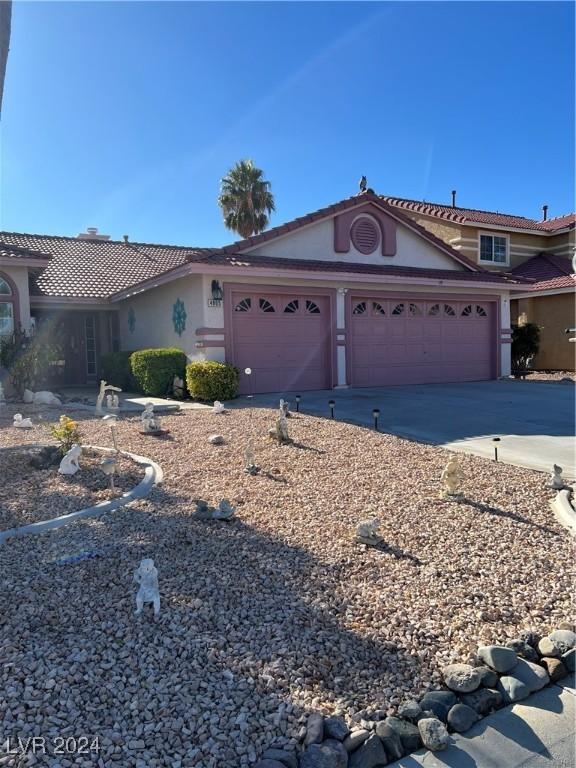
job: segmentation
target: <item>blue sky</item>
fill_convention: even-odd
[[[7,230],[74,235],[91,225],[119,239],[126,233],[134,240],[195,245],[219,245],[237,239],[224,228],[216,201],[221,177],[238,158],[251,157],[271,181],[277,207],[273,225],[355,194],[361,173],[378,193],[449,202],[451,189],[458,189],[458,204],[539,218],[542,204],[549,204],[551,217],[574,209],[574,4],[566,2],[326,3],[15,2],[1,125],[0,227]]]

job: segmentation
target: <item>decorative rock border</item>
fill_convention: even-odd
[[[39,534],[54,530],[86,517],[96,517],[124,506],[137,499],[143,498],[149,494],[153,487],[163,481],[163,473],[161,467],[149,458],[140,456],[126,451],[119,451],[119,454],[128,457],[137,463],[146,466],[144,478],[134,488],[118,497],[105,502],[48,520],[44,520],[10,529],[0,531],[0,546],[12,538],[20,538],[27,535]],[[115,449],[96,446],[84,446],[82,447],[105,453],[115,453]]]
[[[310,714],[301,735],[303,751],[300,755],[280,749],[269,748],[253,768],[380,768],[424,747],[436,752],[445,748],[450,744],[450,733],[464,733],[484,716],[511,703],[522,700],[534,692],[569,675],[574,676],[576,655],[576,627],[565,623],[542,639],[533,632],[523,631],[518,638],[501,645],[482,646],[478,648],[476,664],[450,664],[442,670],[446,689],[427,692],[419,701],[408,701],[398,707],[398,716],[388,716],[382,711],[373,713],[375,718],[379,715],[384,719],[359,720],[359,728],[350,731],[343,717],[326,717],[316,712]]]
[[[567,488],[559,491],[553,500],[550,501],[550,505],[557,519],[563,526],[567,528],[572,536],[576,538],[576,512],[572,504],[571,497],[571,490]]]

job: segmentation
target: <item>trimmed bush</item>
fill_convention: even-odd
[[[186,379],[187,387],[191,397],[195,399],[212,402],[216,400],[224,401],[236,397],[239,383],[239,371],[234,365],[213,361],[204,361],[189,363],[186,368]]]
[[[120,351],[104,354],[101,358],[101,375],[108,383],[121,388],[124,391],[133,391],[138,390],[138,384],[132,372],[130,359],[132,354],[132,351]]]
[[[512,347],[511,351],[512,365],[512,373],[527,371],[531,366],[534,358],[539,351],[540,343],[540,327],[532,323],[525,323],[512,326]]]
[[[187,358],[184,352],[175,348],[159,348],[134,351],[130,357],[131,369],[139,388],[146,394],[160,397],[171,396],[173,389],[173,380],[176,375],[184,379],[185,375]]]

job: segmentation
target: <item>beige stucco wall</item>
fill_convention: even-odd
[[[441,269],[460,270],[465,269],[448,255],[443,253],[421,236],[413,232],[407,227],[401,224],[397,225],[397,251],[394,257],[384,257],[379,249],[370,255],[361,254],[351,243],[349,253],[339,253],[334,250],[334,219],[327,219],[294,232],[286,236],[264,244],[247,252],[274,257],[371,264],[419,267]]]
[[[24,331],[29,331],[30,327],[30,303],[28,279],[28,271],[27,267],[21,266],[0,266],[0,274],[8,275],[16,285],[18,292],[20,311],[20,317],[15,320],[19,323]]]
[[[576,344],[568,341],[570,337],[564,333],[566,328],[575,326],[576,320],[576,298],[573,293],[565,293],[517,300],[512,302],[512,318],[514,323],[520,314],[525,313],[529,322],[539,325],[541,329],[541,337],[540,350],[534,361],[534,368],[538,370],[575,370]]]

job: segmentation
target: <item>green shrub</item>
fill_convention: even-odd
[[[188,390],[192,398],[212,402],[216,400],[229,400],[236,396],[239,383],[239,370],[230,364],[213,361],[191,362],[186,368],[186,381]]]
[[[512,362],[512,373],[528,370],[531,365],[533,359],[539,351],[540,341],[540,327],[532,323],[526,323],[513,326],[512,331],[512,347],[511,352]]]
[[[10,383],[14,390],[21,396],[25,388],[37,390],[48,384],[53,375],[53,364],[62,357],[64,346],[61,331],[56,320],[48,320],[41,324],[34,335],[30,336],[18,331],[11,336],[3,339],[0,348],[0,366],[5,367],[8,371]]]
[[[133,352],[130,357],[131,369],[139,389],[148,395],[163,397],[172,395],[173,380],[176,375],[184,379],[187,359],[184,352],[175,348],[161,348],[140,350]]]
[[[132,351],[120,351],[104,354],[101,358],[101,375],[108,383],[121,388],[124,391],[134,391],[138,389],[138,384],[132,372],[130,359],[132,354]]]

